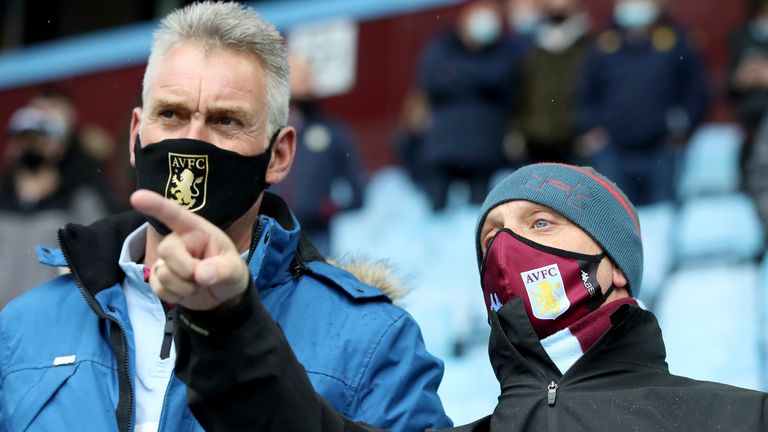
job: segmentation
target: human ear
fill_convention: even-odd
[[[614,285],[618,288],[623,288],[627,286],[628,282],[626,277],[622,271],[618,267],[614,265],[612,271],[612,281]]]
[[[287,126],[282,128],[276,139],[272,149],[272,154],[266,175],[266,184],[275,184],[281,181],[289,172],[295,156],[296,148],[296,132],[293,127]]]
[[[130,161],[131,166],[135,168],[134,148],[136,144],[140,127],[142,111],[142,107],[135,107],[132,112],[130,127],[129,145]]]

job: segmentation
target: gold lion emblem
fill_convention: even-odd
[[[562,308],[562,297],[560,293],[561,286],[559,282],[553,287],[551,282],[545,279],[538,283],[538,292],[533,292],[534,302],[540,315],[546,315],[557,316]]]
[[[175,185],[171,188],[170,193],[171,197],[180,205],[188,209],[193,208],[197,200],[196,199],[200,194],[199,190],[197,186],[203,181],[203,177],[195,178],[194,174],[189,169],[185,169],[178,175],[174,175],[171,180],[171,184]]]
[[[206,155],[188,155],[173,153],[169,153],[169,176],[166,188],[166,198],[171,199],[183,207],[191,211],[196,211],[204,207],[206,200],[206,190],[208,170],[208,160]]]

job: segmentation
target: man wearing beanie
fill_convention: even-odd
[[[524,166],[502,181],[487,196],[478,219],[475,244],[491,332],[488,354],[502,390],[494,414],[451,431],[711,431],[768,431],[768,394],[716,383],[698,381],[670,374],[665,359],[665,348],[656,318],[633,298],[640,288],[643,262],[640,225],[634,207],[613,183],[590,168],[551,163]],[[286,431],[372,431],[381,429],[353,422],[336,412],[313,388],[278,327],[261,304],[252,287],[242,289],[235,304],[229,303],[227,313],[201,312],[188,316],[176,338],[179,348],[176,372],[189,388],[188,401],[197,418],[209,430],[236,430],[247,424],[251,430]],[[140,205],[140,210],[157,218],[212,229],[206,221],[160,200],[151,205]],[[392,402],[413,397],[408,394],[392,394]]]

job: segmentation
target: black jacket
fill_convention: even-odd
[[[675,376],[668,371],[660,328],[653,314],[635,306],[622,305],[611,316],[613,327],[565,373],[561,374],[543,349],[529,323],[521,301],[515,298],[490,317],[492,329],[489,348],[492,365],[501,385],[499,402],[493,414],[474,423],[452,429],[456,431],[655,431],[768,431],[768,394]],[[316,395],[278,327],[261,305],[257,297],[249,294],[235,309],[224,314],[181,311],[186,324],[177,335],[178,356],[176,372],[189,388],[189,401],[192,411],[207,430],[302,431],[378,431],[374,427],[354,423],[335,412],[322,398]]]

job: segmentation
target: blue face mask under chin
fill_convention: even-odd
[[[489,45],[497,40],[501,33],[501,23],[499,17],[491,11],[475,11],[469,18],[467,24],[467,31],[470,38],[476,43],[481,46]]]
[[[617,24],[624,28],[636,28],[648,26],[655,22],[659,15],[659,7],[652,1],[645,0],[637,1],[627,1],[617,4],[614,9],[614,18]]]

